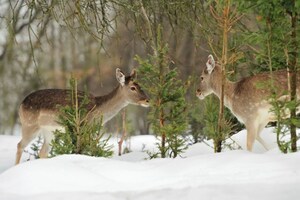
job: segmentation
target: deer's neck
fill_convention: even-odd
[[[232,101],[234,93],[234,87],[235,83],[230,81],[229,80],[225,78],[224,83],[224,102],[225,106],[232,110]],[[213,79],[218,81],[213,82],[215,83],[213,84],[212,85],[213,93],[220,99],[221,99],[222,83],[221,75]]]
[[[98,96],[95,98],[96,102],[96,107],[94,111],[93,112],[94,117],[96,116],[103,115],[103,124],[110,120],[112,118],[123,108],[129,104],[124,95],[122,92],[122,90],[121,86],[117,86],[113,91],[106,95],[102,96]]]

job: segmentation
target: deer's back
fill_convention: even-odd
[[[284,95],[288,90],[288,82],[287,71],[285,70],[281,70],[273,72],[273,76],[272,78],[269,72],[265,73],[258,74],[254,76],[244,78],[240,81],[236,82],[234,92],[236,96],[244,96],[248,99],[257,98],[269,98],[272,92],[276,92],[278,96]],[[300,78],[298,75],[297,83],[298,81],[298,85],[300,85]]]
[[[245,78],[235,83],[231,102],[231,109],[233,113],[241,119],[240,121],[245,122],[249,118],[253,118],[259,115],[271,118],[274,118],[269,116],[270,112],[269,111],[271,107],[269,100],[272,96],[271,96],[274,92],[278,99],[287,95],[288,95],[288,78],[286,70],[281,70],[273,73],[273,77],[271,77],[270,73],[263,73],[253,76]],[[298,81],[298,97],[299,95],[300,77],[298,76],[297,83]]]
[[[25,110],[38,111],[44,110],[47,111],[56,111],[65,106],[72,106],[72,91],[70,90],[58,89],[45,89],[43,90],[39,90],[32,93],[27,96],[23,101],[21,105],[21,109]],[[92,109],[95,104],[95,98],[93,95],[89,94],[87,95],[88,99],[88,102],[86,106],[88,110]],[[80,91],[78,91],[78,96],[77,94],[79,105],[83,102],[83,101],[85,94],[84,92]]]

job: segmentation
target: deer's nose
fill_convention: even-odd
[[[142,99],[139,103],[141,106],[145,107],[149,107],[150,105],[149,101],[150,103],[149,99],[145,99],[143,101]]]
[[[200,95],[201,94],[201,90],[199,89],[196,90],[196,95]]]

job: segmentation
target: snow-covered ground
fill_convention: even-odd
[[[223,199],[227,200],[259,199],[266,200],[299,199],[300,193],[300,153],[296,153],[284,155],[280,153],[276,146],[275,135],[269,127],[261,134],[272,150],[266,151],[256,141],[253,154],[244,150],[228,151],[218,154],[214,154],[212,149],[203,143],[192,145],[182,157],[184,158],[144,160],[148,155],[141,150],[148,150],[153,151],[155,147],[155,138],[151,136],[136,136],[131,139],[131,153],[107,159],[76,155],[64,155],[49,159],[42,159],[26,162],[28,155],[23,155],[23,161],[19,166],[14,166],[16,145],[20,137],[16,136],[0,136],[0,200],[7,200],[49,200],[57,199],[88,200],[110,200],[123,199],[133,200],[198,199]],[[244,130],[232,138],[243,147],[246,140],[246,134]],[[116,143],[116,139],[111,141]]]

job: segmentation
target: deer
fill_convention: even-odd
[[[289,98],[287,92],[289,88],[288,83],[288,74],[286,70],[273,71],[272,75],[269,73],[260,73],[253,76],[243,78],[235,83],[226,78],[224,88],[224,104],[239,121],[245,125],[247,132],[247,139],[246,146],[248,151],[252,151],[255,140],[257,140],[267,150],[269,149],[267,143],[261,138],[260,134],[265,126],[270,122],[277,121],[275,114],[269,110],[273,107],[270,100],[272,93],[271,87],[263,86],[263,84],[268,84],[272,80],[277,92],[276,101],[283,101]],[[215,61],[212,55],[209,55],[204,69],[200,77],[200,83],[199,87],[196,91],[196,96],[201,100],[205,99],[205,97],[213,93],[220,99],[221,95],[222,73],[220,64]],[[298,75],[296,93],[297,99],[300,99],[300,78]],[[298,106],[295,112],[299,113],[300,107]],[[288,113],[285,117],[289,117]]]
[[[63,89],[45,89],[39,90],[33,92],[24,98],[19,108],[19,116],[21,124],[22,137],[20,141],[17,145],[16,159],[15,164],[19,164],[23,151],[30,142],[39,135],[42,136],[44,141],[41,149],[39,153],[39,158],[47,158],[50,150],[50,143],[54,137],[53,131],[61,128],[57,121],[61,106],[73,105],[71,103],[70,94],[71,90]],[[102,124],[104,124],[115,116],[118,112],[129,104],[138,105],[145,107],[149,107],[149,99],[137,82],[135,82],[136,76],[135,70],[133,70],[129,76],[126,76],[118,67],[116,70],[116,78],[119,83],[118,86],[109,93],[103,96],[95,96],[92,94],[87,94],[89,102],[86,106],[86,110],[90,111],[88,120],[91,121],[97,118],[102,118]],[[78,101],[83,98],[83,92],[78,91]]]

